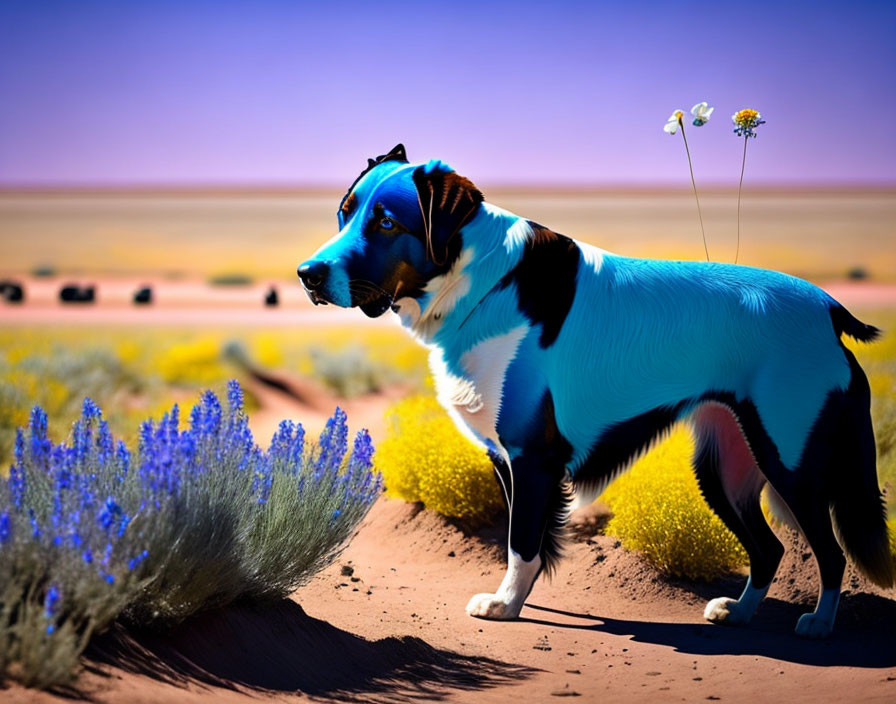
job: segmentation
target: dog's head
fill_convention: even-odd
[[[458,257],[462,247],[461,228],[473,218],[483,200],[481,192],[468,180],[439,160],[420,165],[409,165],[403,145],[399,144],[387,154],[368,160],[368,165],[344,195],[337,213],[340,232],[297,268],[298,274],[313,303],[331,303],[344,307],[358,306],[369,317],[379,317],[399,297],[418,297],[429,280],[447,271]]]

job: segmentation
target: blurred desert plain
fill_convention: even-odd
[[[62,274],[202,277],[234,273],[277,279],[295,287],[295,265],[336,232],[335,212],[343,191],[330,189],[266,191],[258,190],[187,190],[0,190],[0,240],[3,246],[2,273],[11,276],[45,265]],[[744,190],[740,263],[777,269],[818,281],[841,278],[858,267],[877,280],[896,280],[896,189],[866,187]],[[573,237],[620,254],[679,259],[704,258],[692,194],[685,190],[639,189],[485,188],[486,200]],[[701,189],[701,201],[711,257],[719,261],[732,261],[736,244],[736,189]]]

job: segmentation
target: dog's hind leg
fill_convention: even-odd
[[[469,601],[466,610],[469,615],[489,619],[512,619],[517,617],[539,574],[546,567],[550,569],[557,557],[556,532],[565,521],[570,495],[568,488],[562,480],[561,468],[554,466],[550,460],[539,454],[525,454],[513,460],[509,475],[499,469],[499,475],[510,476],[510,521],[508,541],[508,567],[504,578],[496,593],[477,594]]]
[[[846,563],[844,553],[835,536],[828,500],[822,492],[818,482],[801,481],[799,475],[793,484],[793,488],[784,496],[815,556],[818,565],[821,584],[820,595],[814,612],[803,614],[798,621],[795,631],[797,635],[809,638],[825,638],[832,631],[839,602],[842,580]]]
[[[709,505],[744,546],[750,560],[750,574],[744,590],[739,599],[722,597],[711,600],[705,608],[704,617],[711,622],[729,625],[747,624],[767,592],[783,554],[783,547],[769,527],[762,513],[760,505],[760,492],[766,480],[745,437],[738,420],[731,408],[723,403],[707,402],[698,407],[692,415],[697,435],[697,446],[694,459],[694,467],[700,488]]]

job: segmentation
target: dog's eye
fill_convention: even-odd
[[[388,231],[395,229],[395,223],[391,218],[385,217],[380,220],[380,229]]]

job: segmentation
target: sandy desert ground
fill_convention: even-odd
[[[470,594],[494,587],[502,576],[500,528],[471,536],[444,519],[406,503],[381,498],[340,560],[287,600],[265,606],[236,606],[201,616],[168,635],[111,633],[94,644],[78,689],[55,695],[13,688],[3,691],[3,701],[43,704],[80,696],[96,702],[232,702],[295,700],[381,702],[480,702],[553,701],[553,696],[605,702],[676,701],[893,701],[896,696],[896,602],[850,573],[834,637],[824,642],[801,641],[792,634],[793,625],[815,596],[815,567],[804,544],[788,535],[789,550],[770,595],[750,627],[737,629],[711,625],[700,618],[705,599],[721,594],[735,595],[741,583],[735,578],[697,585],[663,577],[636,555],[594,532],[603,517],[598,509],[576,517],[576,535],[554,580],[538,582],[519,621],[489,622],[466,617],[463,608]]]

